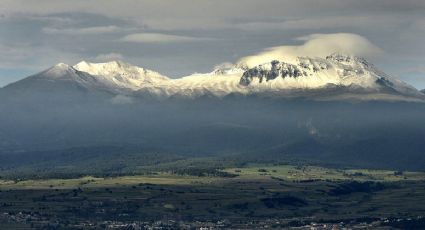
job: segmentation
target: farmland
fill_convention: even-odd
[[[176,175],[172,173],[160,172],[143,175],[102,178],[98,177],[85,177],[70,179],[14,180],[4,180],[0,182],[0,227],[5,228],[15,227],[32,229],[49,227],[67,229],[84,228],[93,229],[109,227],[128,227],[145,228],[157,226],[165,228],[186,228],[207,226],[229,228],[241,228],[248,226],[265,227],[285,227],[308,226],[312,224],[354,226],[365,224],[377,227],[390,226],[402,223],[417,225],[423,222],[422,217],[425,212],[425,173],[417,172],[402,172],[383,170],[349,169],[332,169],[314,166],[270,165],[251,165],[241,168],[228,168],[222,170],[232,177]]]

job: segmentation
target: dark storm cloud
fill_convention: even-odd
[[[419,87],[425,87],[425,80],[420,77],[408,77],[412,69],[422,68],[425,61],[425,47],[422,43],[425,33],[425,1],[417,0],[398,1],[392,0],[261,0],[215,0],[167,0],[145,1],[126,0],[118,1],[83,0],[65,1],[43,0],[38,1],[2,0],[0,5],[0,85],[5,83],[3,76],[9,76],[7,82],[11,79],[10,74],[18,77],[21,69],[22,74],[33,71],[37,71],[59,62],[75,63],[83,59],[90,61],[103,61],[113,59],[120,59],[173,76],[179,76],[197,71],[201,72],[210,70],[214,65],[225,62],[235,62],[243,57],[257,53],[268,47],[287,45],[300,45],[304,43],[296,38],[312,34],[352,33],[364,37],[383,51],[381,56],[373,57],[372,61],[393,75],[399,75]]]

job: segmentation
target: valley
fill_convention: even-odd
[[[20,226],[24,229],[43,228],[65,229],[142,228],[156,227],[160,229],[179,228],[189,229],[204,227],[224,228],[231,229],[250,227],[263,228],[296,227],[304,229],[314,226],[324,229],[335,227],[370,227],[388,229],[402,223],[406,226],[423,223],[425,192],[425,173],[382,170],[350,169],[336,169],[313,166],[269,165],[253,165],[242,168],[227,168],[222,170],[229,173],[232,177],[178,175],[168,172],[153,172],[143,175],[101,178],[95,177],[86,177],[71,179],[18,180],[12,181],[6,180],[0,181],[0,228],[10,225]]]
[[[225,230],[258,229],[331,230],[417,230],[425,229],[425,50],[425,0],[319,0],[222,0],[218,1],[198,0],[123,0],[119,1],[83,0],[0,0],[0,230]]]

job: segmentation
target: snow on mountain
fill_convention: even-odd
[[[196,73],[189,76],[171,80],[165,89],[167,95],[176,95],[181,96],[192,97],[201,96],[207,94],[221,97],[227,95],[231,93],[248,93],[247,89],[238,83],[245,70],[244,69],[234,66],[233,67],[216,69],[209,73]]]
[[[55,79],[59,79],[62,78],[63,80],[63,76],[73,76],[75,73],[75,71],[68,65],[64,63],[59,63],[54,66],[50,68],[38,75],[36,76],[42,76],[42,75],[47,78]]]
[[[382,94],[391,95],[397,94],[417,97],[419,94],[415,88],[401,81],[394,79],[378,69],[373,65],[362,58],[350,55],[337,54],[333,54],[324,58],[314,57],[299,57],[295,59],[289,58],[288,61],[284,60],[278,60],[267,63],[251,68],[244,67],[243,65],[237,65],[221,69],[217,69],[210,73],[204,74],[195,74],[172,81],[173,84],[168,88],[168,94],[176,94],[188,96],[197,96],[205,94],[211,94],[217,96],[224,96],[233,93],[247,94],[271,92],[284,95],[295,92],[306,91],[321,91],[340,89],[350,90],[350,93],[357,92],[372,94],[376,94],[374,98],[384,98]]]
[[[88,79],[89,74],[88,74],[84,72],[79,72],[71,66],[68,65],[64,63],[59,63],[54,66],[46,70],[34,75],[29,77],[28,79],[33,79],[53,81],[77,81],[82,82]]]
[[[338,54],[333,54],[324,58],[298,57],[295,63],[291,63],[276,60],[250,69],[245,72],[241,78],[240,84],[253,88],[258,91],[265,90],[300,89],[316,89],[325,87],[331,85],[346,87],[354,87],[377,92],[386,89],[391,89],[401,93],[416,93],[416,89],[402,82],[392,78],[375,67],[364,59],[354,56]]]
[[[16,87],[25,88],[25,87],[30,88],[34,86],[32,85],[49,84],[57,83],[64,84],[75,84],[83,86],[95,85],[96,78],[85,72],[81,72],[66,64],[62,63],[58,63],[50,68],[41,72],[11,84],[4,88]]]
[[[106,87],[113,89],[115,88],[120,89],[126,89],[134,91],[140,89],[144,87],[154,86],[162,83],[169,80],[168,78],[156,72],[146,69],[135,66],[119,61],[115,61],[104,63],[90,63],[83,61],[73,66],[76,70],[87,73],[94,76],[98,82]]]
[[[246,95],[272,92],[276,95],[285,95],[308,96],[310,92],[321,92],[325,94],[328,90],[334,93],[336,88],[339,94],[348,93],[360,95],[365,99],[364,94],[376,95],[368,98],[390,98],[401,97],[424,98],[422,94],[414,88],[403,82],[392,78],[364,59],[350,55],[332,54],[325,58],[313,57],[299,57],[295,59],[277,60],[251,68],[240,65],[228,65],[216,69],[209,73],[197,73],[177,79],[171,79],[156,72],[118,61],[103,63],[90,63],[83,61],[73,66],[60,63],[47,70],[28,78],[42,78],[49,81],[71,81],[87,89],[101,89],[117,94],[123,94],[131,96],[146,95],[161,97],[176,97],[193,98],[208,95],[220,97],[235,93]]]

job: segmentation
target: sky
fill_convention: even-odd
[[[325,56],[329,53],[339,51],[365,57],[388,74],[407,82],[419,89],[425,89],[425,0],[253,0],[115,0],[0,0],[0,87],[45,69],[59,62],[67,63],[72,65],[84,60],[91,62],[104,62],[114,60],[120,60],[156,71],[173,78],[184,76],[196,72],[209,72],[216,66],[228,63],[248,62],[255,65],[265,55],[276,57],[283,53],[298,55]]]

